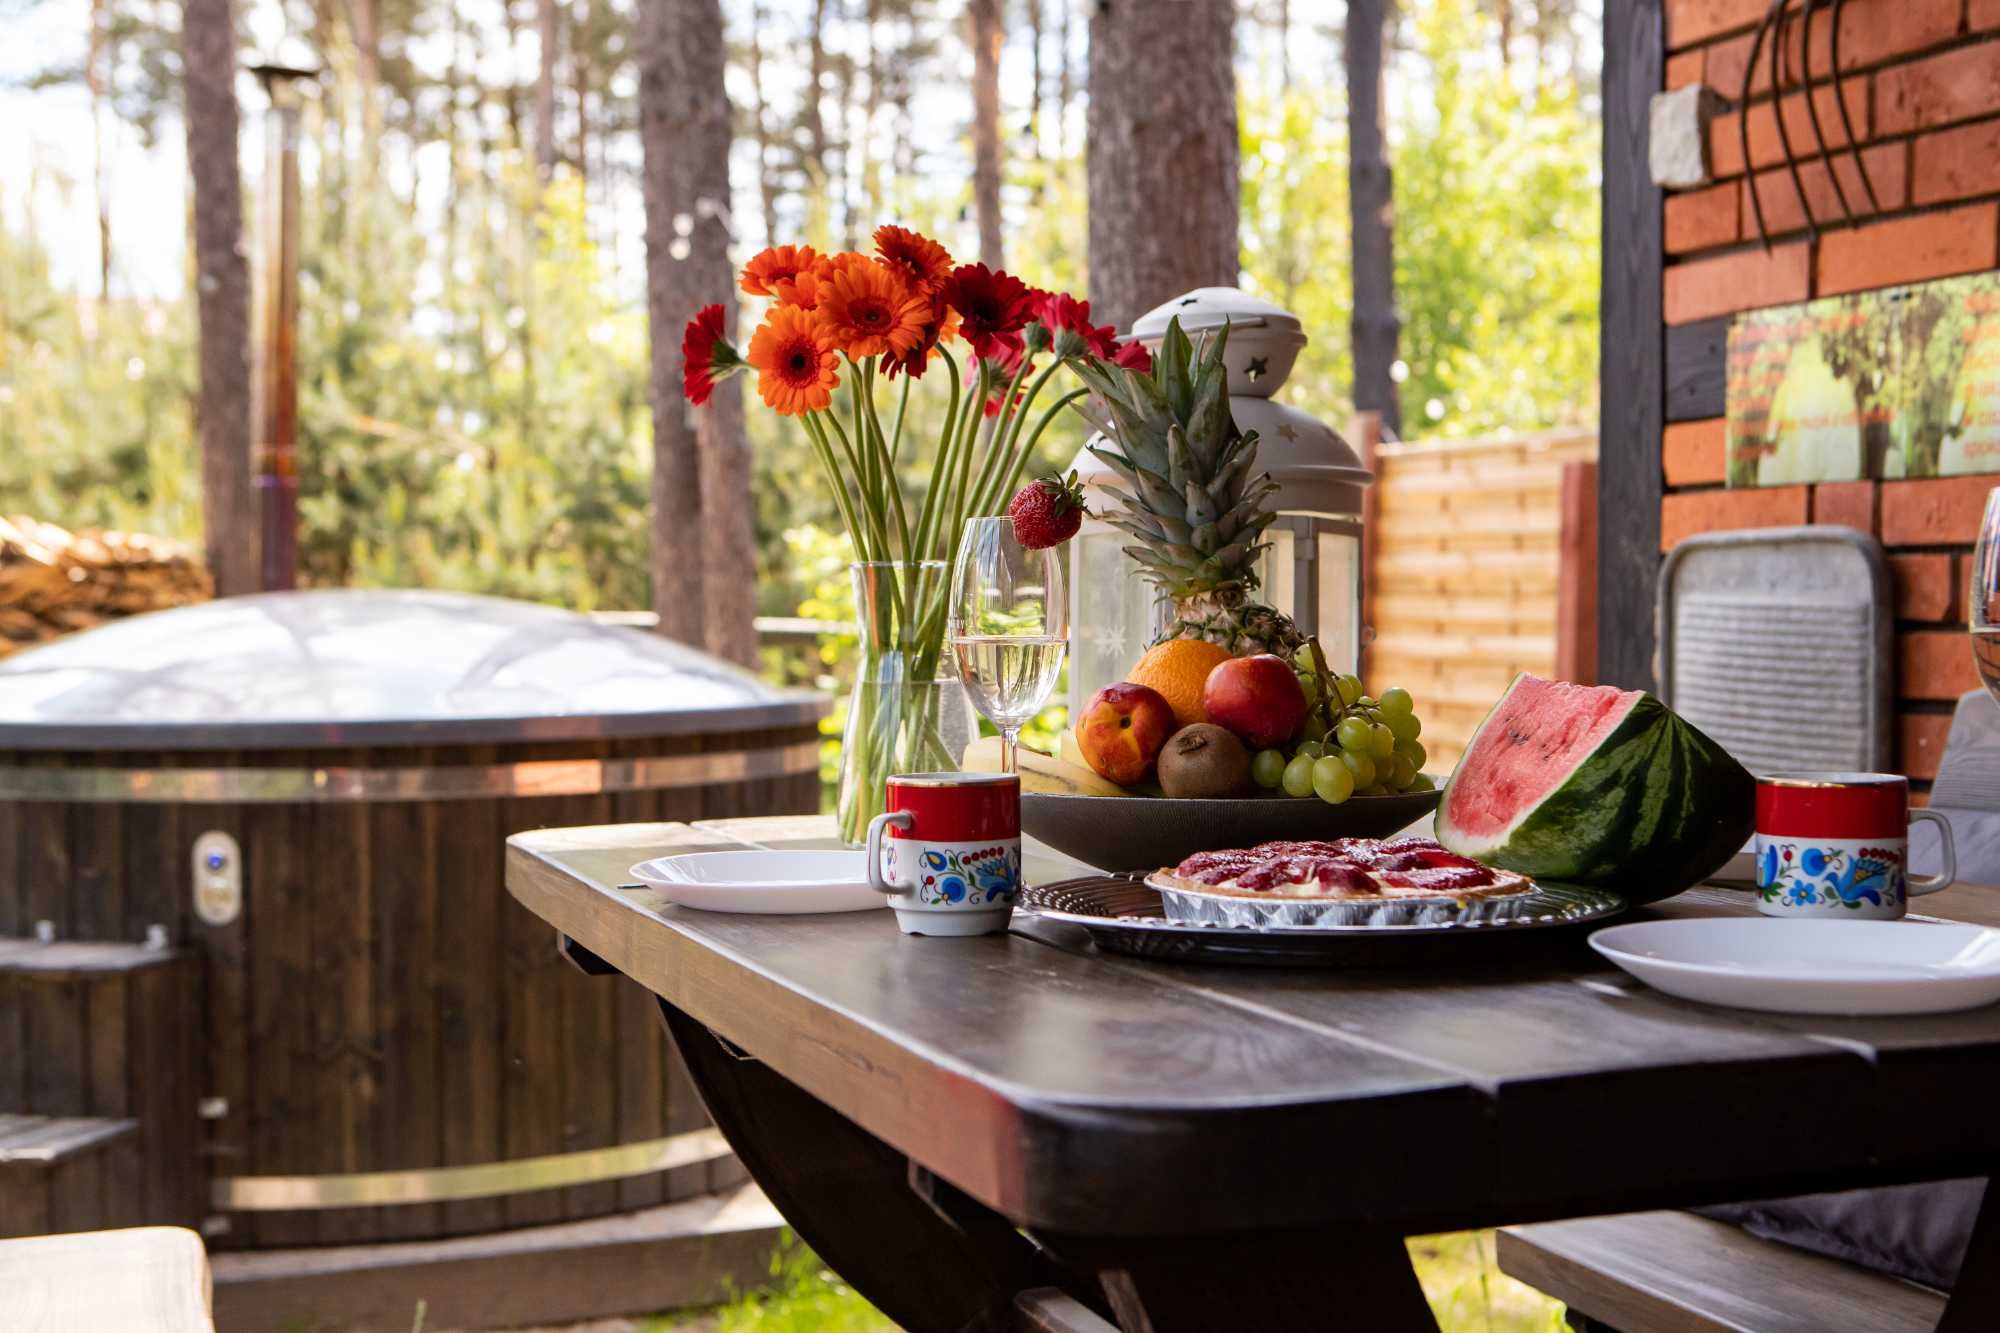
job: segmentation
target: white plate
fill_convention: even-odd
[[[692,853],[659,858],[634,865],[629,873],[680,907],[706,911],[769,914],[835,913],[886,907],[889,899],[867,886],[864,852],[843,850],[776,851],[755,849]]]
[[[1899,921],[1787,920],[1753,917],[1666,920],[1609,927],[1591,934],[1589,944],[1617,966],[1666,993],[1711,1004],[1787,1013],[1838,1015],[1916,1014],[1968,1009],[2000,1000],[2000,932],[1977,926]]]

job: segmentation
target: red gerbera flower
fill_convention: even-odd
[[[1142,374],[1150,374],[1152,370],[1152,357],[1148,348],[1134,337],[1119,343],[1110,359],[1113,363]]]
[[[952,257],[941,244],[913,230],[884,224],[873,233],[877,251],[883,263],[902,275],[914,289],[927,294],[934,292],[950,277],[953,267]]]
[[[1058,354],[1066,357],[1077,355],[1086,349],[1101,360],[1112,360],[1116,352],[1116,334],[1113,328],[1094,326],[1089,322],[1090,304],[1063,293],[1044,293],[1036,311],[1036,317],[1054,333]]]
[[[690,403],[699,406],[708,403],[716,383],[744,370],[743,359],[725,337],[725,313],[722,304],[712,304],[703,308],[685,327],[681,348],[683,360],[684,395]]]
[[[1000,355],[1004,336],[1018,333],[1034,316],[1031,291],[1018,279],[1002,271],[989,270],[984,264],[967,264],[956,268],[943,289],[944,300],[961,315],[961,332],[978,358],[995,359]]]
[[[958,313],[939,298],[933,297],[929,314],[920,341],[900,353],[892,352],[884,356],[880,362],[886,378],[893,378],[900,372],[907,372],[913,378],[921,378],[939,344],[959,334],[960,322]]]

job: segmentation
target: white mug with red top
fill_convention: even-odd
[[[865,857],[871,887],[889,896],[902,932],[935,936],[966,936],[1006,930],[1021,881],[1020,784],[1016,774],[952,772],[897,775],[886,780],[885,812],[870,821]]]
[[[1938,892],[1954,881],[1956,867],[1950,822],[1934,811],[1910,808],[1907,777],[1890,773],[1804,773],[1765,776],[1757,779],[1754,851],[1760,911],[1769,916],[1880,920],[1900,919],[1906,914],[1908,895]],[[1913,820],[1927,820],[1939,825],[1943,873],[1911,880],[1907,873],[1908,828]]]

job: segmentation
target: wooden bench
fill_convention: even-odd
[[[212,1333],[208,1261],[201,1240],[193,1231],[174,1227],[149,1227],[110,1231],[86,1232],[0,1241],[0,1327],[11,1333],[72,1333],[76,1330],[144,1330],[148,1333]]]
[[[1658,1211],[1507,1228],[1499,1232],[1498,1261],[1501,1271],[1566,1303],[1573,1327],[1639,1333],[1729,1330],[1744,1333],[1823,1333],[1827,1330],[1866,1327],[1872,1333],[1930,1333],[1944,1313],[1946,1298],[1932,1289],[1750,1235],[1739,1228],[1684,1212]]]

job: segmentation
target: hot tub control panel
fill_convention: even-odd
[[[241,853],[238,843],[228,832],[211,830],[201,834],[193,843],[192,856],[193,907],[199,919],[212,926],[227,926],[239,917],[242,905]]]

